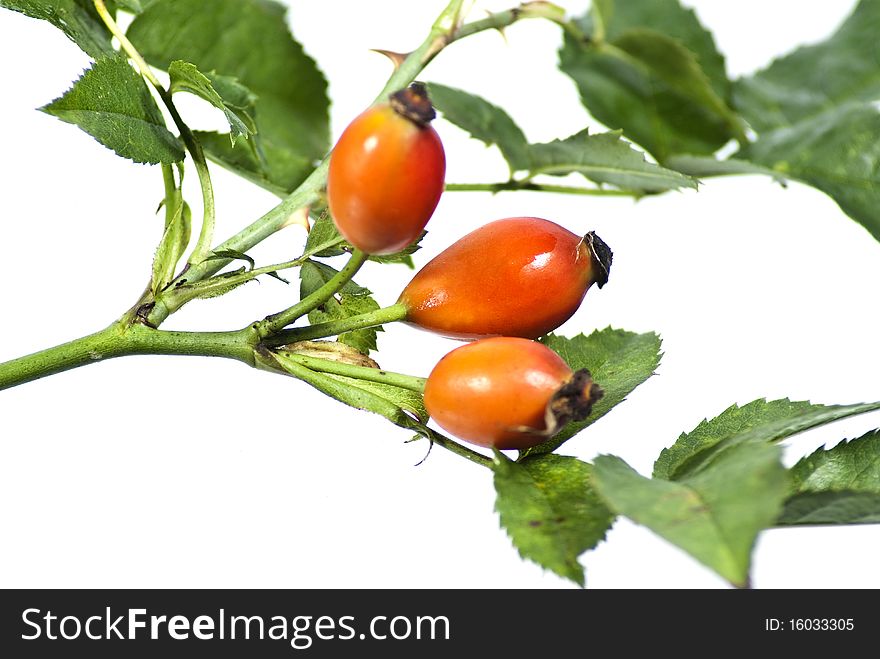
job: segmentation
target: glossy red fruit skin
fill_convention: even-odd
[[[339,231],[352,245],[369,254],[388,254],[402,250],[418,238],[437,206],[444,186],[445,172],[445,153],[437,132],[429,125],[421,125],[401,115],[388,104],[381,104],[365,111],[351,122],[338,141],[331,156],[328,175],[328,201],[330,212]]]
[[[525,339],[508,337],[494,337],[473,342],[455,349],[439,361],[428,378],[424,392],[424,401],[429,414],[440,427],[458,438],[480,446],[501,449],[525,449],[546,441],[546,411],[550,399],[572,375],[571,369],[557,354],[542,344]]]
[[[405,288],[398,301],[407,307],[406,322],[447,337],[468,340],[491,335],[537,338],[555,329],[575,313],[592,283],[605,283],[588,243],[583,238],[548,220],[532,217],[518,217],[494,221],[463,237],[423,267]]]

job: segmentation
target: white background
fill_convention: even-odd
[[[250,370],[232,362],[198,358],[132,357],[80,369],[0,393],[0,585],[7,587],[573,587],[519,557],[496,522],[490,473],[438,449],[418,468],[427,446],[375,416],[346,409],[298,382]],[[417,265],[483,222],[512,215],[542,215],[581,233],[594,228],[616,251],[611,281],[602,291],[590,291],[583,307],[560,331],[570,335],[608,326],[662,333],[665,354],[659,373],[608,416],[566,445],[563,452],[588,460],[600,453],[617,453],[645,474],[661,449],[707,416],[763,396],[841,403],[880,399],[876,314],[880,245],[821,193],[794,183],[785,191],[763,177],[708,181],[699,192],[674,193],[641,201],[558,196],[535,193],[449,193],[441,201]],[[3,10],[0,14],[3,150],[0,173],[3,248],[0,264],[0,361],[101,329],[133,303],[146,282],[162,219],[152,214],[162,194],[160,170],[123,161],[74,127],[34,110],[66,90],[88,62],[72,43],[47,25]],[[508,109],[533,142],[563,137],[593,123],[581,107],[572,81],[555,69],[558,28],[535,21],[454,44],[422,77],[473,91]],[[333,137],[373,98],[391,71],[388,63],[369,48],[405,51],[418,45],[444,1],[324,2],[293,2],[292,30],[330,79]],[[762,535],[753,558],[756,587],[880,587],[876,565],[880,528],[780,529]],[[747,73],[799,44],[819,40],[830,32],[855,2],[809,3],[794,0],[722,2],[690,1],[714,32],[733,76]],[[620,520],[599,549],[582,557],[591,587],[725,587],[722,580],[646,530]],[[234,329],[292,303],[297,289],[269,279],[220,299],[193,303],[166,323],[170,329]],[[378,359],[384,368],[424,375],[455,343],[394,325],[381,337]],[[498,154],[441,120],[436,125],[446,144],[449,182],[502,180],[507,171]],[[221,239],[274,206],[275,198],[214,166]],[[786,461],[880,426],[874,413],[799,436],[787,442]],[[357,280],[390,304],[411,274],[402,267],[367,265]],[[303,230],[291,227],[251,252],[262,264],[293,258],[302,248]],[[221,126],[220,117],[195,102],[182,104],[192,124]],[[481,2],[471,16],[507,7],[506,2]],[[587,9],[583,1],[561,3],[576,14]]]

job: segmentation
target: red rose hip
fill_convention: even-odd
[[[583,238],[548,220],[532,217],[518,217],[494,221],[463,237],[423,267],[405,288],[398,301],[406,307],[406,321],[421,328],[450,337],[466,340],[493,335],[537,338],[555,329],[575,313],[590,286],[595,283],[601,288],[607,281],[612,255],[608,246],[591,231]]]
[[[437,424],[456,437],[476,445],[501,449],[525,449],[541,443],[553,435],[562,425],[572,420],[583,420],[590,412],[593,404],[603,394],[586,369],[573,372],[561,357],[542,344],[524,338],[494,337],[473,342],[453,350],[438,362],[425,383],[424,399],[427,410]]]
[[[445,154],[439,136],[429,124],[435,114],[423,85],[415,83],[408,88],[392,95],[390,102],[371,107],[353,120],[340,137],[330,158],[327,189],[329,210],[340,233],[355,247],[369,254],[388,254],[402,250],[418,238],[437,206],[444,186],[445,168]]]

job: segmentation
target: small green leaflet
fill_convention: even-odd
[[[163,290],[173,279],[177,265],[190,241],[191,233],[191,211],[189,205],[184,201],[180,189],[175,189],[171,199],[165,199],[166,219],[166,224],[164,233],[154,257],[151,282],[151,290],[155,296]]]
[[[661,340],[655,333],[638,334],[610,328],[598,330],[587,336],[579,335],[570,339],[551,334],[541,341],[560,355],[573,370],[587,368],[591,372],[593,379],[604,391],[604,395],[593,408],[592,414],[585,421],[569,424],[547,441],[521,453],[525,456],[552,452],[569,439],[600,418],[621,402],[637,387],[654,374],[661,358]]]
[[[465,130],[473,137],[489,145],[497,145],[510,166],[511,172],[529,169],[528,143],[522,131],[504,110],[475,95],[460,90],[431,82],[429,89],[433,104],[443,115],[445,119]]]
[[[849,442],[842,442],[830,449],[820,448],[794,465],[790,471],[792,477],[794,494],[787,502],[778,524],[782,525],[801,524],[835,524],[880,523],[880,431],[875,430]]]
[[[256,127],[253,115],[253,108],[257,98],[234,78],[219,75],[213,72],[201,73],[196,66],[187,62],[176,60],[169,65],[170,89],[172,93],[184,91],[198,96],[223,112],[230,126],[230,138],[233,147],[239,137],[248,138],[256,133]]]
[[[530,170],[533,175],[540,174],[565,175],[576,171],[596,183],[613,185],[620,188],[650,192],[658,192],[683,188],[697,188],[696,181],[680,173],[646,161],[643,154],[637,151],[621,138],[619,131],[590,135],[584,130],[563,140],[556,140],[549,143],[531,145],[529,152],[531,160]]]
[[[751,553],[758,533],[776,521],[789,488],[788,475],[781,463],[780,447],[768,444],[742,444],[730,450],[704,470],[677,482],[644,478],[616,456],[601,456],[595,459],[593,482],[598,492],[614,511],[648,528],[685,551],[736,586],[748,587]]]
[[[254,114],[261,152],[257,153],[243,145],[232,147],[230,134],[198,133],[199,139],[210,157],[252,181],[278,194],[289,192],[302,182],[329,150],[329,130],[327,84],[314,62],[292,37],[288,27],[285,7],[271,0],[213,0],[207,12],[203,0],[155,0],[130,25],[127,35],[149,63],[167,70],[175,59],[189,62],[203,72],[215,72],[235,79],[257,97]],[[218,89],[214,78],[215,90],[226,100],[223,89]]]
[[[672,446],[663,450],[654,465],[654,477],[675,480],[703,471],[728,451],[740,444],[776,442],[801,432],[852,416],[880,409],[880,403],[873,403],[833,406],[815,405],[805,401],[792,402],[787,399],[768,401],[760,399],[741,407],[734,405],[712,420],[705,420],[689,433],[682,434]]]
[[[38,19],[46,20],[64,32],[68,38],[94,59],[114,53],[110,39],[110,35],[97,13],[91,0],[0,0],[0,6]]]
[[[317,257],[331,257],[349,253],[353,250],[353,245],[342,239],[331,218],[326,213],[316,219],[309,233],[305,248],[305,252]],[[423,230],[419,238],[401,251],[386,255],[370,255],[369,260],[381,263],[397,263],[405,265],[410,268],[414,267],[411,255],[421,248],[421,242],[428,233]],[[324,244],[335,241],[341,239],[331,247],[325,248],[313,253],[310,251]]]
[[[183,145],[166,127],[162,116],[145,83],[122,56],[100,58],[74,85],[65,95],[40,109],[66,122],[75,124],[121,156],[139,163],[170,164],[184,159]]]
[[[533,457],[516,464],[497,451],[493,466],[495,487],[497,495],[495,507],[500,516],[501,522],[522,557],[580,585],[584,586],[584,571],[578,560],[578,556],[597,545],[604,538],[614,519],[614,515],[596,494],[591,484],[591,466],[574,458],[552,454]]]
[[[610,127],[622,129],[627,137],[646,148],[662,163],[673,153],[711,154],[732,138],[742,138],[741,122],[730,106],[730,86],[723,59],[718,52],[710,33],[701,26],[693,11],[684,9],[677,0],[632,0],[613,2],[605,0],[597,14],[601,20],[604,40],[583,41],[567,33],[560,54],[560,68],[575,81],[585,107],[600,121]],[[589,13],[579,20],[582,28],[589,35],[600,27]]]
[[[333,297],[321,306],[308,314],[310,323],[314,324],[347,318],[379,309],[379,305],[371,295],[370,291],[350,281]],[[308,296],[330,280],[338,272],[333,268],[322,263],[309,260],[300,267],[301,291],[301,298]],[[371,328],[348,332],[339,336],[338,340],[366,354],[377,348],[377,333],[381,328]]]

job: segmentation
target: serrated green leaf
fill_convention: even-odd
[[[153,0],[113,0],[115,5],[130,12],[130,13],[137,14],[141,13]]]
[[[253,116],[253,108],[257,98],[234,78],[217,74],[213,72],[203,73],[193,64],[175,59],[169,66],[170,93],[186,92],[196,95],[223,112],[230,126],[230,137],[232,146],[235,146],[237,138],[242,137],[246,139],[256,133],[256,126]]]
[[[820,448],[794,465],[790,470],[793,494],[788,500],[778,521],[778,525],[853,524],[880,523],[880,431],[875,430],[848,442],[842,442],[830,449]]]
[[[820,448],[794,465],[790,470],[795,492],[816,492],[836,490],[847,490],[880,493],[880,431],[875,430],[849,442],[842,442],[830,449]]]
[[[623,129],[626,136],[645,147],[662,163],[672,153],[710,154],[741,132],[738,120],[730,108],[730,86],[722,56],[718,52],[711,34],[702,27],[692,10],[683,8],[677,0],[628,0],[624,2],[604,2],[599,16],[603,18],[604,40],[582,42],[567,33],[560,55],[560,66],[577,84],[583,103],[597,119],[610,127]],[[587,34],[600,27],[588,13],[580,22]],[[637,46],[634,38],[640,35],[651,43]]]
[[[735,404],[711,420],[705,420],[689,433],[682,434],[673,446],[663,450],[654,465],[654,477],[677,480],[699,472],[710,466],[727,452],[741,444],[761,444],[779,441],[798,433],[848,417],[880,409],[880,403],[871,403],[833,406],[815,405],[805,401],[792,402],[787,399],[768,401],[760,399],[741,407]]]
[[[429,89],[433,104],[442,114],[445,119],[465,130],[473,137],[489,145],[496,145],[509,164],[511,172],[528,169],[529,163],[528,144],[522,131],[505,111],[480,97],[458,89],[431,82]]]
[[[163,290],[173,280],[177,265],[190,241],[192,224],[190,207],[183,199],[180,190],[176,190],[170,201],[166,198],[166,225],[164,233],[154,257],[151,282],[151,290],[155,296]]]
[[[307,254],[317,247],[326,243],[337,239],[341,239],[341,235],[337,229],[334,223],[327,213],[316,218],[309,232],[304,250]],[[343,240],[339,244],[314,253],[314,256],[320,258],[337,256],[346,253],[349,244]]]
[[[379,306],[368,290],[349,280],[337,294],[329,299],[322,305],[308,314],[309,323],[314,324],[347,318],[377,310]],[[325,264],[314,261],[307,261],[300,267],[301,298],[308,296],[329,281],[338,271]],[[342,333],[337,340],[356,349],[365,354],[377,348],[377,333],[382,328],[371,328]]]
[[[596,494],[591,484],[591,466],[572,457],[556,455],[542,455],[516,463],[497,452],[494,464],[494,482],[497,495],[495,507],[501,522],[522,557],[531,560],[549,570],[580,585],[584,586],[584,572],[577,559],[582,553],[595,547],[605,536],[615,517]]]
[[[94,59],[115,53],[111,43],[111,37],[97,13],[91,0],[0,0],[0,7],[21,13],[33,18],[45,20],[61,30],[72,41]]]
[[[620,188],[648,192],[656,192],[684,188],[697,188],[696,181],[680,173],[646,161],[643,154],[637,151],[616,132],[589,135],[585,130],[564,139],[542,144],[534,144],[529,147],[530,170],[533,175],[538,174],[565,175],[576,172],[597,183],[614,185]]]
[[[230,137],[212,133],[198,135],[205,149],[212,158],[254,182],[278,193],[293,190],[312,170],[329,149],[329,127],[326,82],[313,61],[292,37],[286,22],[285,8],[272,0],[214,0],[207,11],[203,0],[155,0],[130,26],[127,35],[150,63],[166,70],[175,59],[191,62],[201,71],[215,71],[235,78],[257,96],[255,119],[264,161],[248,149],[230,146]]]
[[[610,328],[598,330],[587,336],[579,335],[570,339],[552,334],[543,338],[542,342],[560,355],[574,371],[585,367],[591,372],[593,379],[604,391],[604,396],[594,405],[591,415],[584,421],[569,424],[547,441],[523,452],[523,456],[552,452],[566,441],[603,416],[652,375],[659,364],[661,353],[661,340],[655,333],[638,334]]]
[[[876,239],[880,240],[880,139],[880,114],[871,104],[850,104],[831,108],[827,112],[802,120],[790,127],[783,127],[760,135],[758,140],[737,154],[736,158],[747,160],[807,183],[829,195],[845,213],[865,227]]]
[[[306,253],[322,244],[342,238],[331,218],[325,214],[316,219],[309,233],[305,248]],[[421,242],[427,234],[427,231],[422,231],[420,237],[401,251],[385,255],[370,255],[369,260],[376,262],[394,264],[392,263],[404,264],[411,268],[414,266],[410,256],[421,248]],[[353,250],[353,246],[345,240],[340,240],[337,244],[314,253],[313,255],[320,258],[337,256],[345,253],[349,253]]]
[[[100,58],[82,76],[66,94],[40,109],[64,121],[77,125],[103,145],[113,150],[119,155],[139,163],[170,164],[184,159],[183,145],[165,126],[163,118],[145,83],[122,56]]]
[[[731,449],[703,471],[677,482],[645,478],[616,456],[600,456],[595,460],[593,481],[599,494],[609,505],[612,510],[644,526],[684,550],[739,588],[748,585],[751,554],[758,532],[776,522],[789,487],[787,473],[781,463],[780,447],[767,444],[742,444]]]
[[[787,500],[777,522],[778,526],[805,525],[875,524],[880,523],[880,494],[869,492],[841,491],[831,492],[808,492],[795,495]]]
[[[776,60],[765,69],[737,81],[734,89],[736,105],[759,134],[778,128],[787,128],[840,106],[856,102],[870,102],[880,98],[880,41],[877,37],[880,32],[880,0],[861,0],[850,16],[831,37],[820,43],[799,48],[790,54]]]

